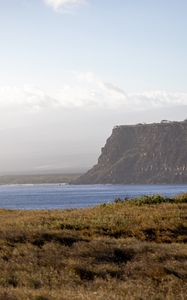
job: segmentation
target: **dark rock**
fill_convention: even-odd
[[[114,127],[112,134],[107,141],[98,160],[98,163],[90,170],[85,174],[78,178],[74,183],[79,184],[95,184],[99,183],[128,184],[162,184],[187,183],[187,122],[170,122],[165,122],[149,124],[126,125]]]

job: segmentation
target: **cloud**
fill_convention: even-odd
[[[0,109],[2,110],[15,111],[23,110],[22,111],[28,110],[26,111],[35,112],[40,110],[40,109],[53,106],[58,105],[58,100],[54,99],[48,95],[42,90],[38,88],[29,86],[18,87],[14,86],[0,86]]]
[[[109,83],[104,83],[105,87],[109,90],[110,90],[114,92],[121,93],[121,95],[126,97],[127,96],[125,92],[120,88],[119,87],[114,85],[115,84]]]
[[[65,110],[69,109],[73,110],[77,109],[93,111],[101,109],[123,112],[143,111],[158,108],[163,108],[187,105],[187,93],[177,93],[162,91],[149,91],[141,93],[127,93],[120,87],[114,84],[103,81],[94,74],[90,72],[84,73],[74,73],[74,77],[71,81],[71,83],[66,82],[62,83],[61,88],[57,89],[45,89],[45,90],[31,86],[17,87],[6,86],[0,87],[0,110],[37,112],[47,109],[65,109]]]
[[[156,91],[146,91],[148,92],[130,94],[129,96],[131,100],[139,109],[143,110],[151,108],[160,108],[187,105],[187,93],[176,92]]]
[[[76,8],[81,5],[85,4],[87,0],[43,0],[48,6],[52,7],[55,11],[59,11],[68,12],[75,8]]]

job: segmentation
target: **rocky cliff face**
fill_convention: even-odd
[[[178,183],[187,183],[187,121],[181,122],[165,122],[153,124],[144,124],[121,126],[116,126],[113,130],[112,134],[107,141],[98,160],[98,163],[90,170],[85,174],[76,180],[76,184],[85,184],[108,183],[118,184],[122,183],[127,184],[139,184]]]

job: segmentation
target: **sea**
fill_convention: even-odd
[[[149,195],[158,194],[166,196],[174,196],[181,193],[187,192],[187,185],[114,185],[110,184],[88,185],[73,185],[58,183],[60,184],[28,184],[6,185],[0,185],[0,208],[8,209],[29,210],[39,210],[64,209],[68,209],[92,207],[100,204],[113,202],[117,198],[119,197],[123,199],[127,197],[132,198],[143,195]]]

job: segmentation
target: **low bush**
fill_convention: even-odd
[[[137,205],[143,205],[147,204],[149,205],[165,203],[187,203],[187,193],[182,193],[184,194],[180,194],[174,197],[166,197],[158,194],[150,195],[144,195],[139,197],[133,198],[124,198],[126,199],[116,198],[114,201],[114,203],[123,203]]]

